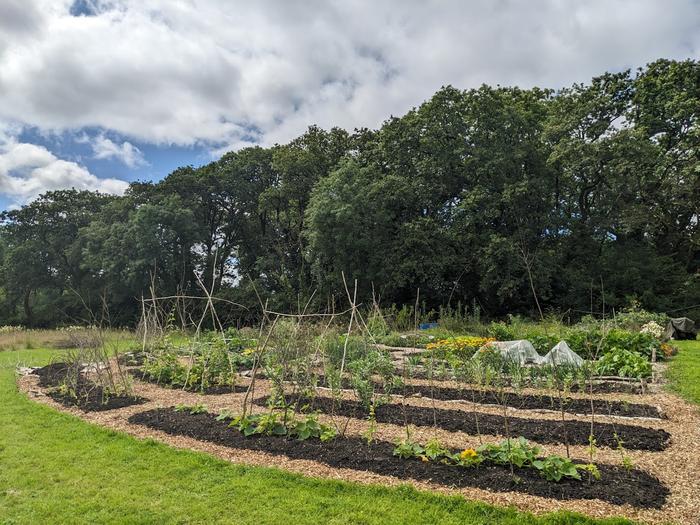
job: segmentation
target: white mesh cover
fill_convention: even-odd
[[[539,355],[532,344],[526,340],[517,340],[515,341],[501,341],[488,343],[485,347],[497,349],[503,358],[510,361],[516,362],[521,365],[532,364],[541,364],[543,358]]]
[[[565,341],[561,341],[552,348],[542,360],[542,363],[550,365],[574,366],[579,367],[583,365],[584,361],[581,357],[574,352]]]

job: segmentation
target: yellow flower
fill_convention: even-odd
[[[493,338],[489,338],[469,336],[462,336],[451,338],[438,340],[436,343],[431,343],[425,346],[429,350],[435,350],[440,349],[450,351],[457,351],[471,349],[476,349],[480,348],[486,344],[496,340]]]
[[[464,450],[460,453],[460,458],[464,460],[471,459],[475,458],[477,456],[477,452],[473,449],[469,448]]]
[[[425,462],[429,462],[429,460],[425,455],[421,455],[421,457],[420,455],[421,461]]]
[[[245,348],[242,352],[242,354],[247,356],[252,355],[255,351],[257,349],[253,348]]]

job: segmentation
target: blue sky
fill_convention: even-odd
[[[159,180],[180,165],[203,165],[226,151],[254,144],[267,145],[288,142],[313,124],[326,128],[377,127],[391,115],[400,115],[430,97],[439,87],[449,84],[462,89],[491,84],[560,88],[605,72],[638,67],[658,58],[700,58],[700,5],[698,0],[471,0],[385,0],[233,1],[199,0],[4,0],[0,3],[0,208],[22,206],[44,191],[71,187],[119,193],[133,180]]]

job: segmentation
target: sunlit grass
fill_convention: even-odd
[[[669,381],[669,386],[671,390],[677,393],[689,401],[700,404],[700,340],[693,341],[674,341],[673,344],[679,347],[679,353],[669,361],[667,377]]]

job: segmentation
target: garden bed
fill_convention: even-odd
[[[577,499],[598,499],[619,505],[627,504],[640,508],[662,508],[670,491],[658,479],[640,470],[628,470],[610,465],[598,465],[602,480],[592,482],[567,479],[557,483],[547,481],[530,469],[516,469],[516,479],[512,477],[508,467],[490,464],[472,468],[456,467],[433,462],[401,459],[393,455],[394,444],[376,440],[371,446],[359,437],[338,438],[326,443],[313,439],[302,441],[275,436],[246,436],[229,426],[227,421],[217,421],[215,415],[207,413],[197,414],[178,412],[171,408],[160,408],[132,415],[127,421],[172,435],[185,436],[228,447],[285,456],[292,459],[314,460],[333,467],[372,472],[405,480],[425,481],[449,487],[474,487],[499,492],[518,492],[560,500]]]
[[[135,369],[130,372],[135,378],[161,387],[176,390],[182,390],[194,393],[200,393],[208,395],[215,395],[237,393],[242,393],[246,391],[249,386],[240,384],[230,385],[211,385],[204,388],[195,388],[189,387],[183,388],[180,386],[173,386],[160,382],[155,378],[142,372],[141,370]]]
[[[609,380],[594,379],[592,394],[611,394],[615,393],[626,394],[640,395],[645,393],[639,380],[624,381],[608,379]],[[411,376],[416,379],[429,380],[431,379],[436,382],[455,381],[455,378],[449,373],[442,374],[439,370],[435,371],[431,374],[422,369],[416,369]],[[586,384],[583,388],[577,384],[572,384],[569,390],[573,393],[590,393],[590,385]],[[536,388],[536,385],[525,384],[524,386]],[[401,368],[397,372],[401,374]]]
[[[664,418],[657,407],[651,405],[636,403],[630,403],[619,400],[564,398],[564,411],[573,414],[590,415],[592,402],[594,413],[611,416],[658,418]],[[482,390],[470,388],[455,388],[436,385],[424,385],[406,384],[404,389],[398,389],[394,394],[399,395],[425,397],[445,401],[454,401],[461,400],[482,404],[499,405],[497,394],[494,390]],[[518,409],[560,411],[559,400],[556,396],[538,394],[510,393],[507,399],[507,406]],[[319,375],[319,385],[326,386],[325,377]],[[353,388],[347,381],[343,381],[343,388]],[[381,383],[375,385],[381,389]]]
[[[39,378],[39,386],[45,388],[48,396],[64,406],[69,407],[75,406],[84,411],[107,411],[144,403],[145,399],[135,396],[109,394],[104,391],[103,387],[86,378],[83,374],[78,375],[76,391],[71,393],[61,391],[60,387],[66,376],[69,367],[64,363],[53,363],[33,371]]]
[[[376,422],[399,425],[410,424],[417,426],[436,426],[444,430],[472,434],[502,435],[504,431],[504,418],[499,415],[478,412],[478,428],[475,414],[458,410],[414,406],[410,405],[385,404],[377,407],[375,411]],[[619,445],[614,433],[623,441],[625,448],[632,450],[663,451],[669,446],[670,434],[664,430],[630,425],[595,422],[593,430],[598,446],[615,448]],[[564,427],[560,420],[534,419],[510,416],[508,420],[511,434],[544,444],[565,443]],[[350,400],[335,401],[330,398],[320,396],[315,398],[299,399],[298,406],[308,405],[312,410],[319,410],[327,414],[366,419],[369,411],[358,401]],[[566,433],[570,445],[588,445],[591,428],[590,421],[566,420]],[[268,402],[268,397],[262,397],[255,400],[257,405],[266,406]]]

